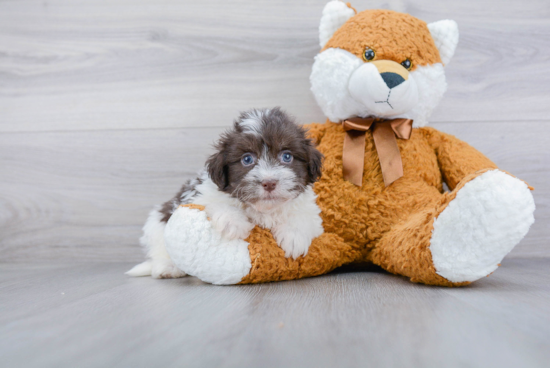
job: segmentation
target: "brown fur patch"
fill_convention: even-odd
[[[425,22],[407,14],[386,10],[367,10],[359,13],[348,20],[341,28],[336,31],[323,50],[330,48],[340,48],[352,53],[361,59],[366,48],[371,47],[377,55],[373,60],[390,60],[400,63],[409,58],[412,63],[412,71],[419,65],[423,66],[436,63],[441,63],[441,58]]]

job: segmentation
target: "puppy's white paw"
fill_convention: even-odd
[[[275,238],[279,246],[285,251],[285,255],[287,258],[291,257],[295,259],[301,256],[304,256],[308,253],[309,247],[313,238],[305,235],[301,232],[297,230],[280,230],[275,233]]]
[[[186,273],[182,271],[169,259],[154,259],[150,262],[152,262],[151,276],[153,278],[161,279],[176,278],[180,278],[186,276]]]
[[[239,212],[235,211],[224,212],[218,211],[213,214],[211,219],[213,228],[221,234],[226,240],[244,239],[248,237],[254,226],[248,219],[246,216]]]

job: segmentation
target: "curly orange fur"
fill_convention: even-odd
[[[324,48],[339,48],[354,54],[360,58],[367,47],[372,48],[376,54],[375,60],[390,60],[400,63],[409,58],[412,63],[412,71],[418,66],[423,66],[436,63],[441,63],[441,58],[426,23],[410,15],[386,10],[367,10],[359,13],[352,17],[339,29],[333,35]],[[392,38],[387,37],[391,28]]]

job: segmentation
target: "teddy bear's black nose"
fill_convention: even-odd
[[[381,73],[381,76],[387,86],[391,89],[399,85],[405,81],[403,77],[396,73],[390,72],[385,72]]]

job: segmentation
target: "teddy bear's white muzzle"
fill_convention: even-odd
[[[364,106],[375,115],[379,116],[388,117],[399,115],[410,111],[418,102],[418,90],[412,74],[406,80],[398,74],[388,72],[380,73],[376,66],[372,63],[365,63],[356,69],[351,76],[348,83],[349,94],[358,102]]]

